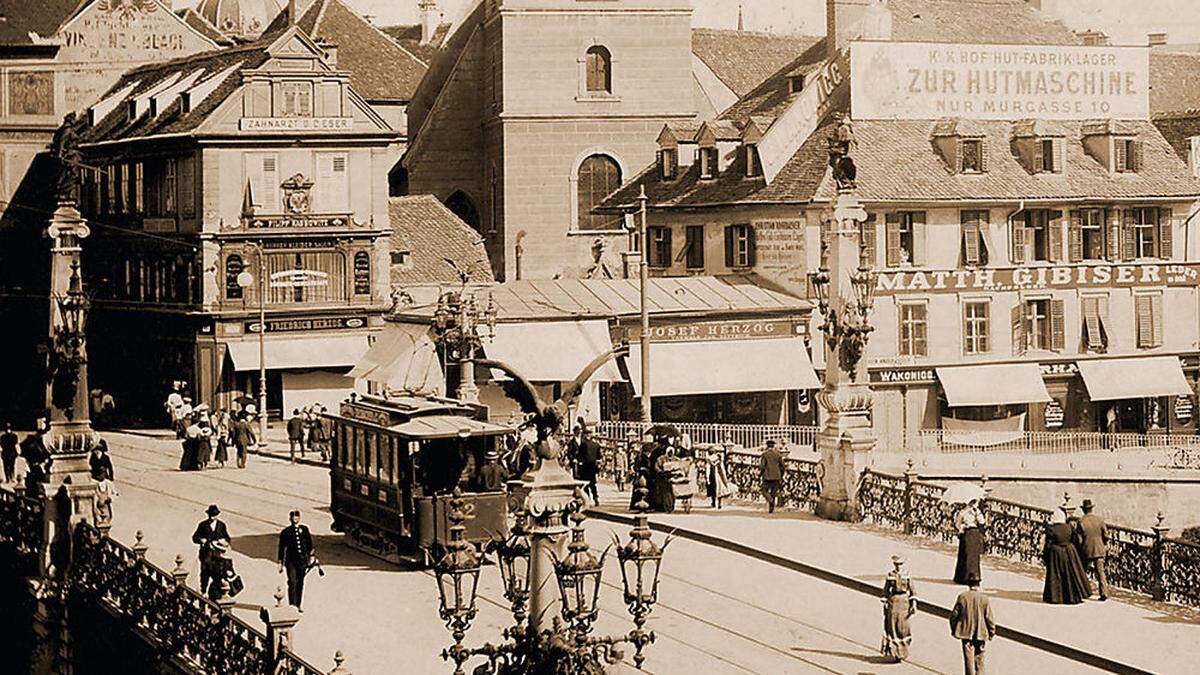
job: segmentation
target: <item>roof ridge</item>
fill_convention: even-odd
[[[385,33],[378,27],[373,24],[342,0],[323,0],[327,7],[329,2],[336,2],[339,4],[357,19],[390,45],[420,64],[427,67],[426,63],[406,49],[393,38]],[[322,16],[319,18],[324,18],[324,10],[322,10]],[[316,30],[316,24],[313,29]]]

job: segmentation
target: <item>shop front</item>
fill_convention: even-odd
[[[1152,434],[1159,433],[1191,433],[1196,429],[1193,421],[1194,397],[1194,379],[1190,383],[1176,355],[1079,361],[1077,365],[1096,419],[1099,424],[1097,430],[1114,433]]]

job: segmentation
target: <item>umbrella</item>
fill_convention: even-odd
[[[256,403],[254,397],[242,395],[234,399],[234,403],[244,408],[249,405],[252,405]]]
[[[984,498],[985,494],[983,488],[976,484],[970,483],[957,483],[952,485],[943,492],[942,499],[946,502],[952,504],[964,504],[976,500],[980,500]]]
[[[650,427],[646,432],[656,437],[663,436],[671,437],[680,435],[678,430],[674,425],[668,424],[657,424]]]

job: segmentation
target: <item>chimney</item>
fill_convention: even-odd
[[[288,9],[288,25],[292,26],[296,25],[299,19],[299,0],[289,0]]]
[[[419,5],[421,24],[421,33],[420,44],[423,45],[429,44],[433,38],[441,19],[436,0],[420,0]]]
[[[740,32],[744,31],[743,8],[741,4],[738,5],[737,22],[737,30]]]
[[[323,49],[326,63],[330,68],[335,69],[337,68],[338,60],[338,45],[335,43],[331,43],[322,41],[317,44]]]
[[[827,50],[827,58],[834,58],[844,49],[848,48],[849,42],[858,35],[860,21],[874,0],[826,0]]]
[[[1167,44],[1167,33],[1163,32],[1156,32],[1154,33],[1148,33],[1147,38],[1147,44],[1151,47],[1162,46]]]

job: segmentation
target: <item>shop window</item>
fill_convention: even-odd
[[[177,168],[176,159],[170,158],[165,161],[163,167],[164,171],[163,176],[163,186],[161,194],[161,213],[165,215],[174,215],[176,212]]]
[[[599,45],[594,45],[587,50],[586,57],[586,91],[591,94],[612,94],[612,58],[608,49]]]
[[[677,148],[664,148],[659,150],[658,156],[658,160],[661,176],[663,180],[672,180],[676,178],[678,170],[678,152]]]
[[[309,117],[313,116],[312,99],[312,82],[285,82],[280,85],[281,102],[280,117]]]
[[[899,354],[903,356],[927,356],[927,305],[923,303],[901,303],[899,307]]]
[[[129,165],[123,163],[117,165],[118,175],[118,183],[116,197],[116,211],[120,213],[127,213],[129,205],[130,186],[129,173]]]
[[[959,143],[959,173],[972,174],[985,173],[987,169],[987,162],[986,145],[983,139],[961,139]]]
[[[743,145],[743,150],[746,163],[746,177],[758,177],[762,175],[762,167],[757,145],[752,143]]]
[[[1136,344],[1139,349],[1148,349],[1163,346],[1163,310],[1161,293],[1148,293],[1134,295],[1135,307],[1135,320]]]
[[[1016,221],[1012,227],[1012,262],[1017,264],[1032,261],[1053,261],[1061,259],[1062,247],[1062,233],[1059,221],[1062,212],[1045,209],[1030,209],[1025,212],[1023,219]]]
[[[1050,139],[1037,139],[1034,144],[1034,156],[1033,167],[1035,173],[1063,173],[1065,166],[1065,139],[1057,138]]]
[[[705,179],[715,178],[718,173],[718,151],[716,147],[701,147],[698,151],[698,156],[700,164],[700,178]]]
[[[988,226],[989,212],[985,210],[967,210],[960,213],[962,238],[961,247],[961,256],[964,266],[975,266],[986,265],[988,261],[988,251],[985,242],[985,233]]]
[[[683,254],[687,270],[703,270],[705,262],[704,249],[704,225],[698,225],[696,226],[687,226],[685,230],[685,247]]]
[[[734,224],[725,227],[725,266],[729,268],[738,268],[753,267],[756,263],[756,245],[754,229],[748,224]]]
[[[1112,140],[1113,146],[1113,170],[1117,173],[1129,173],[1138,171],[1141,157],[1141,142],[1131,138],[1115,138]]]
[[[133,196],[132,194],[133,211],[138,214],[145,213],[145,199],[144,164],[140,162],[133,163]]]
[[[353,268],[354,282],[354,295],[371,295],[371,264],[369,252],[364,251],[360,251],[354,254]]]
[[[1095,296],[1084,296],[1080,298],[1082,319],[1082,350],[1086,352],[1097,353],[1107,352],[1108,340],[1107,328],[1108,300],[1106,296],[1097,295]]]
[[[269,285],[267,289],[267,304],[312,304],[345,302],[348,298],[348,290],[345,255],[336,251],[304,251],[300,252],[283,251],[267,253],[265,257],[267,279],[287,278],[300,283],[294,286],[279,286]]]
[[[593,208],[619,187],[622,181],[620,167],[612,157],[602,154],[594,154],[584,159],[577,172],[577,229],[593,231],[618,229],[620,225],[620,216],[593,213]]]
[[[1014,353],[1020,354],[1027,350],[1062,351],[1065,345],[1064,301],[1045,298],[1027,300],[1013,308],[1012,327]]]
[[[887,251],[887,257],[886,262],[889,267],[908,264],[919,264],[923,261],[917,260],[919,238],[923,236],[925,221],[925,212],[912,211],[888,213],[885,218]]]
[[[1170,217],[1163,217],[1158,208],[1154,207],[1131,208],[1124,212],[1122,251],[1124,259],[1129,260],[1141,258],[1172,258],[1173,235]]]
[[[650,246],[647,262],[649,266],[662,268],[669,267],[671,263],[671,230],[667,227],[652,226],[647,228],[647,235]]]
[[[989,325],[990,303],[986,300],[966,301],[963,306],[963,320],[964,354],[982,354],[990,351],[990,334]]]
[[[1078,262],[1085,260],[1101,260],[1106,258],[1106,241],[1107,221],[1105,209],[1095,208],[1070,211],[1069,238],[1069,261]]]

